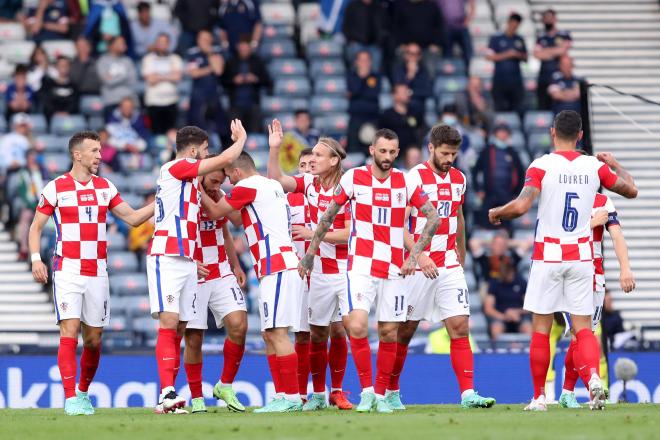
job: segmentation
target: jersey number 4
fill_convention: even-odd
[[[570,232],[574,231],[576,229],[578,218],[578,212],[576,208],[572,206],[573,200],[579,198],[578,194],[573,192],[567,192],[565,196],[565,203],[563,215],[562,226],[565,231]]]

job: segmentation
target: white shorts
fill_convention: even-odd
[[[439,268],[439,276],[435,279],[426,278],[422,272],[416,272],[412,277],[406,277],[404,287],[408,293],[407,320],[412,321],[425,320],[436,323],[454,316],[470,315],[469,300],[469,294],[464,274],[463,268],[459,266],[451,269]]]
[[[342,312],[347,313],[349,309],[348,302],[346,274],[332,274],[312,273],[309,295],[309,323],[318,326],[328,326],[333,322],[341,322],[342,318]]]
[[[301,278],[301,285],[300,298],[300,310],[299,319],[298,323],[296,327],[298,332],[310,332],[309,321],[308,307],[309,301],[309,278],[305,278],[303,281]]]
[[[524,309],[537,314],[551,314],[557,312],[563,312],[580,316],[591,316],[594,311],[593,297],[594,281],[594,267],[592,262],[578,262],[548,263],[540,261],[534,261],[531,266],[529,279],[524,302]]]
[[[360,274],[349,271],[346,276],[349,308],[349,312],[355,309],[362,310],[369,312],[376,301],[376,319],[380,322],[406,322],[407,298],[403,279],[385,279],[373,277],[369,275]]]
[[[246,304],[244,295],[237,281],[235,276],[232,274],[221,278],[214,279],[198,285],[195,307],[198,312],[193,320],[188,321],[187,328],[205,330],[208,328],[207,319],[207,314],[203,311],[210,309],[215,319],[217,328],[223,328],[223,318],[232,312],[239,311],[247,312]]]
[[[153,319],[158,319],[159,313],[164,312],[178,313],[180,322],[186,322],[195,319],[197,314],[195,307],[197,292],[197,267],[195,262],[185,257],[175,256],[147,256],[147,273],[151,313]],[[204,318],[207,318],[204,310]]]
[[[295,332],[299,331],[301,312],[301,296],[303,280],[302,281],[296,270],[288,270],[263,277],[259,283],[259,306],[261,321],[261,331],[273,328],[288,328]]]
[[[86,276],[58,271],[53,271],[53,298],[55,305],[57,322],[68,319],[79,319],[88,326],[95,327],[104,327],[108,325],[110,316],[109,285],[107,276]]]

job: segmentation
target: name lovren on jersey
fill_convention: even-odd
[[[558,174],[558,180],[560,184],[575,184],[584,185],[589,184],[589,176],[585,174],[572,175],[570,174]]]

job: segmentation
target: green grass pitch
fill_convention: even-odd
[[[551,406],[547,413],[524,413],[521,406],[500,404],[491,409],[464,410],[455,405],[438,405],[410,406],[407,411],[390,415],[362,414],[331,409],[323,412],[282,414],[229,413],[226,409],[214,407],[205,415],[155,415],[148,409],[98,409],[96,415],[89,417],[67,417],[58,409],[0,410],[0,440],[24,439],[32,440],[47,439],[85,440],[176,439],[186,440],[251,439],[267,440],[280,439],[401,439],[405,440],[470,439],[556,439],[660,439],[660,406],[647,404],[610,405],[605,411],[569,410]]]

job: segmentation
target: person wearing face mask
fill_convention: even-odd
[[[572,40],[570,32],[557,29],[557,22],[556,11],[549,9],[543,12],[542,18],[544,26],[544,33],[538,36],[533,55],[541,61],[538,80],[537,93],[538,106],[539,110],[550,110],[552,106],[552,99],[548,93],[548,87],[552,82],[553,74],[559,70],[559,61],[562,56],[567,54],[572,45]]]
[[[510,144],[511,136],[511,131],[509,126],[505,124],[498,124],[495,128],[491,140],[486,147],[482,150],[472,171],[473,183],[477,196],[481,201],[481,211],[477,216],[477,224],[489,228],[487,213],[490,208],[497,206],[503,201],[511,200],[523,187],[524,170],[519,154]],[[507,229],[510,225],[504,225]]]

